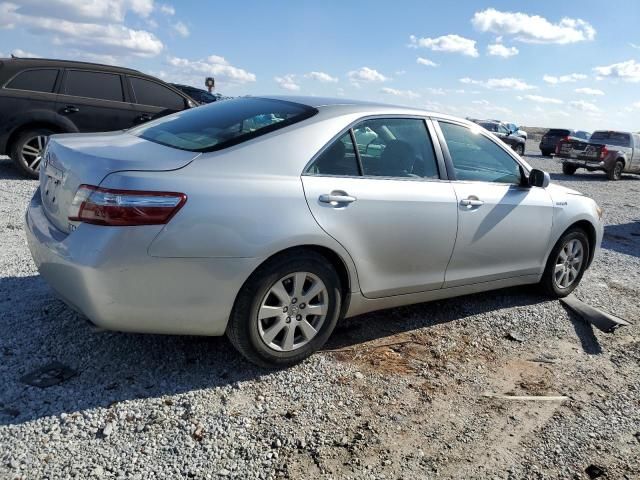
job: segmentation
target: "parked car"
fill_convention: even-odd
[[[200,104],[206,104],[214,102],[222,99],[222,96],[219,94],[215,94],[211,93],[206,90],[186,85],[181,84],[171,83],[172,86],[181,91]]]
[[[511,130],[503,123],[496,121],[477,120],[476,123],[491,132],[507,144],[520,155],[524,155],[526,142],[526,139],[517,134],[515,130]]]
[[[158,79],[134,70],[118,67],[88,63],[59,60],[10,58],[0,60],[0,155],[9,155],[24,174],[33,178],[37,178],[44,145],[51,134],[69,132],[95,132],[121,130],[160,116],[189,108],[196,105],[188,96]]]
[[[580,142],[588,142],[590,137],[590,133],[585,131],[568,129],[555,129],[555,128],[547,131],[543,136],[539,145],[542,156],[550,156],[556,149],[557,144],[561,140],[574,140]]]
[[[593,133],[588,143],[569,139],[560,140],[556,149],[556,156],[563,159],[563,174],[573,175],[578,168],[584,168],[589,171],[605,171],[609,180],[619,180],[623,172],[634,173],[640,173],[640,134],[630,132],[601,130]]]
[[[599,248],[603,233],[602,212],[593,200],[572,190],[549,183],[549,174],[534,169],[496,137],[465,120],[411,108],[311,97],[244,97],[210,104],[156,120],[120,133],[53,135],[46,149],[39,188],[30,203],[25,220],[29,247],[38,270],[63,300],[103,328],[126,331],[202,335],[225,335],[250,360],[261,366],[284,366],[298,362],[323,346],[339,319],[370,311],[518,285],[539,283],[550,296],[562,297],[574,290]],[[355,130],[369,143],[375,138],[375,150],[356,140]]]
[[[517,124],[513,123],[504,123],[504,124],[510,131],[516,135],[521,137],[526,141],[528,137],[528,136],[527,132],[521,129]]]

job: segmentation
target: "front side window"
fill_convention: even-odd
[[[243,142],[303,120],[315,114],[317,110],[311,107],[293,102],[255,97],[244,97],[222,102],[216,102],[196,108],[188,109],[144,124],[128,131],[132,134],[156,143],[183,150],[202,152],[214,151]]]
[[[321,175],[356,176],[360,175],[356,153],[351,137],[350,131],[348,131],[324,150],[308,168],[305,173]]]
[[[58,70],[54,69],[37,69],[35,70],[27,70],[20,73],[9,82],[6,86],[6,88],[30,91],[50,93],[54,92],[55,84],[58,74]]]
[[[136,100],[136,103],[144,105],[160,107],[170,110],[179,111],[185,109],[185,102],[184,98],[168,88],[158,83],[144,79],[135,77],[130,77],[131,82]]]
[[[438,171],[433,146],[427,129],[424,120],[408,118],[390,118],[365,120],[353,128],[364,176],[438,178]]]
[[[67,74],[65,82],[65,94],[73,96],[122,102],[124,97],[120,76],[121,75],[101,72],[70,70]]]
[[[441,121],[439,123],[443,133],[451,158],[454,167],[457,180],[492,182],[515,184],[520,184],[522,178],[519,164],[502,148],[491,140],[483,135],[476,129],[470,129],[464,126]]]

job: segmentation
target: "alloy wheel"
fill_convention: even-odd
[[[287,275],[273,284],[264,297],[260,305],[257,315],[258,332],[263,342],[270,348],[277,351],[292,351],[300,348],[307,344],[317,335],[326,319],[329,299],[327,288],[319,277],[309,272],[296,272]]]
[[[26,140],[23,145],[20,153],[25,166],[30,170],[37,173],[39,170],[43,152],[48,140],[48,137],[44,135],[35,135]]]
[[[554,281],[558,288],[565,289],[569,287],[575,282],[579,275],[584,261],[584,248],[581,241],[575,239],[571,239],[563,246],[559,253],[555,263],[554,274]]]

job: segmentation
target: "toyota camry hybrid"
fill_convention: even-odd
[[[39,185],[26,214],[28,244],[40,273],[65,302],[102,328],[124,331],[200,335],[226,335],[241,353],[260,366],[285,366],[300,361],[323,346],[339,319],[375,310],[524,284],[539,284],[550,296],[564,297],[576,287],[599,249],[603,233],[602,211],[591,198],[549,182],[549,174],[532,168],[494,135],[466,120],[411,108],[313,97],[244,97],[180,112],[123,132],[53,135],[44,153]]]

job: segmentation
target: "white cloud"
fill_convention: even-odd
[[[532,15],[516,12],[504,12],[490,8],[475,13],[472,19],[473,26],[481,32],[491,32],[499,35],[512,36],[519,41],[529,43],[547,43],[566,44],[595,39],[596,31],[589,23],[581,19],[563,18],[557,23],[553,23],[545,18],[538,15]]]
[[[604,95],[604,93],[602,90],[585,87],[581,88],[575,89],[575,92],[581,94],[599,96]]]
[[[586,112],[591,113],[599,112],[600,110],[595,104],[587,102],[583,100],[573,101],[569,102],[569,106],[577,110]]]
[[[429,59],[428,59],[424,57],[417,57],[416,62],[417,63],[421,65],[432,67],[436,67],[439,65],[438,64]]]
[[[381,89],[381,92],[387,94],[407,98],[419,98],[421,95],[411,90],[402,90],[386,87]]]
[[[461,83],[484,86],[485,88],[499,90],[510,90],[521,91],[535,89],[536,87],[527,83],[520,79],[508,77],[502,78],[492,78],[485,81],[475,80],[468,77],[464,77],[459,80]]]
[[[296,83],[295,75],[291,74],[288,74],[281,77],[277,76],[273,79],[278,83],[279,87],[285,90],[292,91],[299,91],[301,86]]]
[[[488,55],[493,56],[499,56],[505,58],[511,57],[519,54],[519,50],[515,47],[507,47],[499,43],[495,43],[497,44],[492,44],[488,45],[487,49]]]
[[[543,78],[544,81],[549,84],[554,85],[562,83],[568,83],[586,79],[587,75],[575,73],[563,75],[560,76],[544,75]]]
[[[103,55],[108,54],[133,55],[144,57],[155,56],[163,50],[164,45],[155,35],[147,31],[129,28],[123,24],[125,14],[128,10],[142,17],[148,16],[153,7],[153,2],[145,0],[121,0],[97,1],[81,3],[69,0],[52,0],[45,3],[32,0],[25,0],[21,6],[6,2],[0,3],[0,28],[11,28],[20,27],[36,35],[44,36],[47,42],[56,45],[73,47],[84,51]]]
[[[537,95],[529,95],[529,94],[517,98],[521,100],[524,99],[532,101],[537,103],[550,104],[563,104],[564,102],[560,99],[548,97]]]
[[[173,24],[172,25],[172,29],[181,36],[186,38],[190,35],[190,31],[186,24],[180,21],[177,22]]]
[[[305,78],[316,80],[323,83],[334,83],[338,82],[338,78],[332,76],[324,72],[313,71],[304,75]]]
[[[12,51],[12,55],[22,58],[41,58],[41,55],[31,52],[26,51],[21,49],[15,49]]]
[[[412,34],[410,37],[410,46],[414,48],[422,47],[424,48],[428,48],[434,51],[438,51],[454,53],[459,53],[467,56],[478,57],[479,55],[476,45],[476,41],[455,34],[451,34],[433,38],[418,38]]]
[[[175,8],[171,5],[167,4],[163,4],[159,6],[159,11],[164,14],[169,15],[175,15]]]
[[[200,77],[213,76],[217,82],[242,84],[256,81],[256,75],[240,68],[231,65],[225,58],[215,55],[211,55],[205,59],[197,60],[192,60],[176,57],[169,57],[167,60],[170,65],[179,69],[182,75],[187,74],[196,75]]]
[[[629,60],[627,61],[613,64],[606,66],[599,66],[594,68],[594,72],[600,77],[616,78],[631,82],[636,82],[640,81],[640,64],[634,60]]]
[[[347,76],[352,82],[356,84],[361,81],[366,82],[383,82],[388,80],[388,78],[376,70],[365,66],[359,69],[348,72]]]
[[[427,87],[426,90],[429,94],[434,95],[445,95],[446,93],[444,89],[440,88]]]
[[[490,103],[488,100],[484,99],[477,99],[479,100],[474,100],[473,99],[472,104],[488,106]]]

